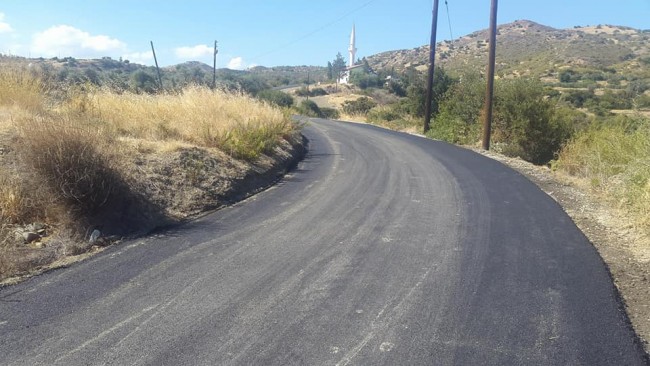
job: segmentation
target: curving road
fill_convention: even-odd
[[[248,200],[168,232],[113,247],[88,261],[0,290],[0,364],[15,365],[448,365],[645,365],[647,360],[629,325],[606,268],[592,246],[554,201],[516,172],[492,160],[447,144],[364,125],[313,120],[304,132],[309,141],[309,154],[296,170],[275,187]]]

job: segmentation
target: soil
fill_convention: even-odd
[[[587,185],[580,181],[557,172],[545,167],[537,166],[517,158],[510,158],[496,153],[477,150],[477,152],[499,161],[523,174],[559,203],[596,248],[609,270],[626,310],[631,324],[648,354],[650,353],[650,239],[639,229],[630,224],[624,213],[605,203],[604,198],[592,193]]]

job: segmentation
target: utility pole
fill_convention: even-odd
[[[309,92],[310,76],[310,70],[308,70],[307,79],[307,94],[306,99],[309,100]]]
[[[159,87],[162,92],[163,89],[163,85],[161,76],[160,69],[158,64],[156,55],[153,42],[151,40],[150,42],[152,51],[154,59],[157,72],[158,79],[159,83]]]
[[[428,74],[425,107],[424,133],[428,132],[430,128],[432,101],[432,94],[435,64],[436,38],[438,11],[439,0],[434,0],[432,16],[432,24],[430,46],[430,58]]]
[[[490,145],[493,104],[494,77],[495,71],[496,41],[497,25],[497,16],[498,0],[492,0],[491,7],[490,26],[489,55],[487,73],[487,83],[486,96],[484,108],[484,115],[482,141],[482,148],[489,151]]]
[[[216,71],[217,53],[218,53],[217,46],[217,42],[215,39],[214,44],[214,50],[213,73],[213,79],[212,88],[213,90],[216,89]]]

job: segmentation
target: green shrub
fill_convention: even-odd
[[[299,114],[305,115],[305,116],[321,118],[323,117],[323,113],[316,103],[310,100],[303,100],[300,104],[297,109]]]
[[[263,100],[280,107],[285,107],[287,108],[292,106],[295,100],[291,96],[286,93],[276,90],[269,89],[261,91],[257,94],[257,99]]]
[[[484,101],[485,89],[485,80],[478,74],[469,74],[464,76],[461,82],[454,84],[446,94],[444,99],[440,103],[440,111],[431,124],[431,129],[428,134],[430,137],[454,143],[465,144],[469,144],[478,140],[480,131],[479,118]]]
[[[336,119],[340,118],[340,112],[334,108],[320,108],[323,118],[332,119]]]
[[[503,143],[505,153],[523,158],[523,159],[536,164],[544,164],[552,160],[560,149],[563,143],[571,137],[573,130],[571,126],[571,121],[556,113],[556,106],[554,102],[545,98],[543,87],[539,82],[521,79],[499,81],[496,85],[495,102],[493,120],[494,133],[492,141]]]
[[[328,95],[328,93],[325,89],[321,88],[315,88],[310,90],[310,96],[319,96]]]
[[[300,88],[295,92],[297,96],[306,97],[310,97],[328,95],[327,91],[325,89],[321,88],[308,89],[306,86],[304,86]]]
[[[392,106],[379,106],[372,109],[368,112],[367,117],[368,122],[377,123],[388,122],[396,120],[402,118],[402,114],[398,110]]]
[[[343,108],[344,112],[350,115],[367,115],[370,110],[377,105],[373,100],[367,97],[362,97],[358,99],[353,101],[345,101],[343,104]]]

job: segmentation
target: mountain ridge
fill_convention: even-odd
[[[518,20],[514,22],[498,25],[497,41],[497,72],[500,77],[515,76],[551,76],[566,67],[611,68],[622,71],[646,71],[650,55],[650,30],[640,30],[624,26],[603,25],[591,26],[578,26],[568,29],[558,29],[527,20]],[[468,69],[476,69],[483,73],[487,59],[489,30],[485,29],[474,32],[451,41],[438,42],[436,49],[436,64],[452,72],[459,73]],[[382,52],[366,58],[372,68],[378,70],[394,70],[399,72],[411,68],[423,71],[427,68],[430,47],[425,45],[417,48]]]

